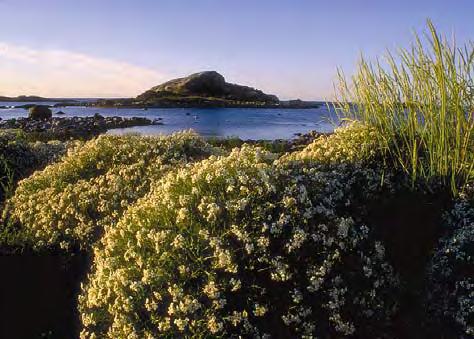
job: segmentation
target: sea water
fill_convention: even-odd
[[[137,108],[102,108],[81,106],[61,107],[52,108],[53,116],[63,117],[82,116],[91,116],[98,113],[104,116],[139,117],[145,117],[151,120],[161,118],[163,125],[140,126],[123,129],[115,129],[108,132],[113,134],[138,133],[146,135],[167,134],[177,131],[192,129],[206,137],[238,137],[245,140],[250,139],[264,139],[268,140],[281,139],[291,139],[298,133],[305,133],[312,130],[323,132],[330,132],[334,129],[337,119],[333,109],[322,103],[321,107],[308,109],[281,109],[251,108],[150,108],[146,110]],[[21,108],[0,109],[0,118],[8,119],[28,116],[28,110]],[[7,102],[0,102],[0,106],[17,106],[31,103]],[[63,111],[65,115],[54,115],[59,111]],[[54,105],[51,101],[43,104]]]

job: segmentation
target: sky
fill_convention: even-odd
[[[132,97],[163,81],[205,70],[216,70],[230,82],[248,85],[276,95],[281,99],[330,100],[333,96],[333,86],[338,66],[347,74],[354,72],[361,53],[370,58],[382,56],[387,49],[408,46],[413,39],[413,32],[422,33],[426,26],[426,19],[430,18],[441,32],[449,36],[454,34],[459,44],[474,38],[474,0],[334,0],[328,1],[314,0],[88,0],[0,0],[0,96],[37,95],[52,97]]]

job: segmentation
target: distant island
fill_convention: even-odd
[[[146,91],[135,98],[108,100],[110,99],[99,100],[96,104],[97,106],[114,107],[120,106],[131,107],[153,107],[162,108],[185,107],[240,107],[263,108],[312,108],[319,107],[320,104],[316,102],[307,102],[299,100],[280,101],[277,96],[264,93],[263,91],[250,87],[226,82],[224,77],[216,71],[206,71],[192,74],[186,77],[174,79],[154,87]]]
[[[308,101],[303,101],[299,99],[283,101],[276,96],[251,87],[226,82],[224,77],[216,71],[205,71],[192,74],[186,77],[171,80],[150,89],[134,98],[100,99],[93,101],[85,101],[70,99],[55,99],[36,96],[0,97],[0,102],[55,102],[55,107],[66,106],[85,106],[131,108],[198,108],[205,107],[252,108],[316,108],[320,106],[320,102]],[[29,109],[32,103],[14,107]]]
[[[14,97],[0,96],[0,101],[3,102],[66,102],[73,101],[77,101],[73,99],[55,98],[48,98],[37,96],[30,96],[22,95],[20,96]]]
[[[17,103],[25,103],[21,105],[16,105],[10,106],[0,105],[0,109],[5,108],[12,108],[10,107],[19,108],[29,109],[32,107],[36,106],[39,102],[43,103],[50,102],[55,104],[49,105],[52,107],[78,106],[83,106],[87,104],[76,99],[54,98],[48,98],[37,96],[30,96],[23,95],[15,97],[0,96],[0,102]]]

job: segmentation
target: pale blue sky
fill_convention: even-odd
[[[474,38],[474,0],[399,0],[395,1],[345,0],[320,1],[290,0],[192,0],[187,1],[117,0],[0,0],[0,95],[32,94],[75,97],[92,96],[133,96],[147,88],[167,79],[203,70],[218,70],[229,81],[251,85],[283,98],[330,99],[337,65],[349,73],[353,71],[360,52],[372,57],[383,54],[385,49],[406,45],[411,41],[413,29],[420,32],[424,29],[426,19],[431,18],[440,30],[448,35],[455,31],[458,42]]]

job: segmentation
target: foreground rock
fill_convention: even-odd
[[[89,117],[55,117],[42,120],[38,120],[30,118],[22,118],[0,121],[0,129],[20,129],[28,133],[32,133],[51,138],[61,139],[74,138],[87,138],[98,135],[105,132],[110,129],[134,127],[135,126],[143,126],[155,124],[163,124],[158,120],[152,121],[146,118],[138,117],[125,118],[116,116],[112,117],[104,117],[99,114]]]
[[[52,113],[51,109],[47,106],[39,105],[35,105],[29,109],[29,118],[32,120],[47,120],[51,118],[52,117]]]
[[[313,142],[316,139],[321,136],[330,134],[332,133],[323,133],[312,130],[304,134],[300,133],[295,134],[294,138],[288,139],[260,140],[233,138],[211,138],[207,139],[208,142],[215,146],[230,150],[236,147],[242,147],[242,145],[247,144],[254,145],[262,147],[271,152],[276,153],[294,152],[302,149]]]
[[[291,140],[292,146],[295,149],[297,149],[308,145],[314,141],[317,138],[323,135],[327,135],[332,133],[326,133],[320,132],[313,130],[303,134],[301,133],[297,133],[295,134],[295,138]]]

